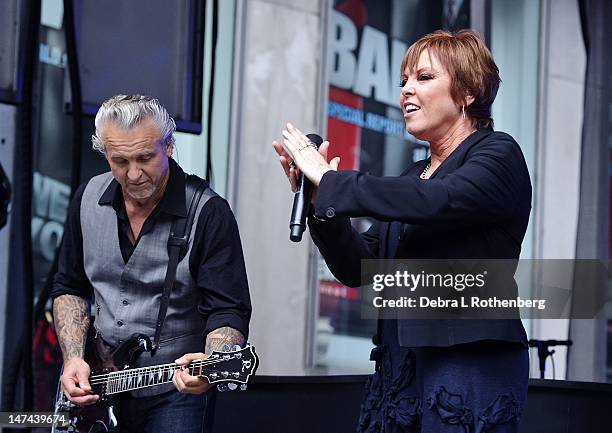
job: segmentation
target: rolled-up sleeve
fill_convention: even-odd
[[[229,326],[241,332],[247,339],[251,314],[251,305],[247,278],[241,242],[237,224],[233,214],[227,202],[219,197],[213,197],[203,207],[200,213],[194,237],[194,246],[190,259],[190,271],[202,293],[202,299],[198,308],[201,314],[205,317],[206,323],[205,334],[221,327]]]
[[[93,292],[93,288],[84,270],[83,253],[83,240],[80,219],[80,209],[82,197],[86,184],[82,184],[77,190],[70,205],[68,214],[64,229],[63,239],[58,260],[58,269],[54,277],[51,294],[52,300],[62,295],[67,294],[78,296],[85,298],[91,298]]]

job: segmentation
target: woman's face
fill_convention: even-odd
[[[403,72],[401,84],[400,104],[406,124],[407,131],[417,138],[426,141],[435,141],[447,135],[451,129],[461,121],[461,108],[456,105],[450,94],[451,80],[449,74],[442,66],[434,54],[429,55],[426,49],[420,56],[415,71],[410,71],[407,67]]]

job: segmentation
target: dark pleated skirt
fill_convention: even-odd
[[[486,340],[446,347],[431,347],[403,348],[397,342],[397,322],[392,320],[380,320],[380,344],[372,350],[371,359],[376,362],[376,370],[366,384],[366,394],[361,410],[358,428],[358,433],[439,433],[513,433],[517,432],[527,393],[529,364],[527,347],[518,343]]]

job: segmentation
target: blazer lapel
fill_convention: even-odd
[[[448,157],[430,178],[432,179],[438,176],[452,172],[458,167],[462,165],[468,152],[471,147],[494,131],[490,128],[481,128],[476,131],[460,144],[458,148]],[[404,224],[397,221],[382,223],[380,231],[381,239],[381,248],[382,258],[395,258],[396,252],[398,247],[400,234],[403,229]],[[429,158],[408,168],[401,176],[415,176],[414,170],[422,171],[429,160]]]
[[[449,156],[438,168],[432,175],[430,179],[453,172],[464,163],[467,154],[472,147],[494,131],[490,128],[482,128],[477,130],[465,139]]]

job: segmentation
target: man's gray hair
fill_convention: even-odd
[[[176,129],[175,121],[157,99],[147,96],[135,94],[133,95],[123,95],[119,94],[112,97],[103,102],[96,115],[95,122],[95,133],[92,137],[92,149],[105,153],[105,147],[101,135],[101,131],[104,125],[111,122],[120,127],[126,129],[132,128],[145,119],[151,119],[156,123],[159,128],[163,145],[174,144],[174,139],[173,134]]]

